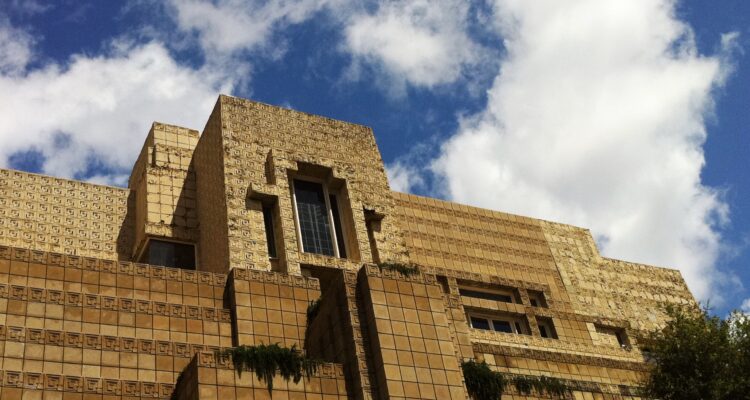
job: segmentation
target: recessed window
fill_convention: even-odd
[[[545,338],[558,339],[558,336],[555,329],[552,319],[544,317],[538,317],[536,318],[541,337]]]
[[[461,296],[476,298],[509,303],[517,303],[517,297],[512,289],[507,289],[488,291],[483,291],[465,288],[459,288],[459,292]]]
[[[528,290],[528,294],[531,306],[536,307],[542,307],[547,308],[548,306],[543,292],[539,291],[532,290]]]
[[[139,260],[140,262],[155,265],[187,269],[196,269],[195,254],[195,246],[192,244],[181,243],[154,239],[149,239],[147,246]]]
[[[334,225],[334,229],[336,237],[336,243],[338,247],[339,257],[343,258],[347,258],[346,252],[345,239],[342,227],[342,223],[340,213],[337,196],[333,194],[329,194],[329,202]]]
[[[630,347],[630,343],[626,333],[624,329],[615,327],[596,324],[595,326],[598,337],[599,343],[616,347],[626,348],[626,349]]]
[[[522,317],[513,315],[487,315],[469,314],[468,319],[472,328],[484,330],[489,330],[502,333],[521,334],[528,334],[527,324]]]
[[[275,234],[274,225],[274,211],[273,206],[264,205],[262,209],[267,243],[268,254],[270,258],[276,258],[277,254]]]
[[[320,254],[330,256],[347,257],[345,234],[342,222],[338,199],[336,194],[328,193],[328,188],[322,183],[298,179],[294,179],[294,198],[297,214],[300,238],[303,252]]]
[[[477,317],[471,317],[471,322],[472,328],[478,329],[489,330],[490,330],[490,325],[489,321],[485,318]]]

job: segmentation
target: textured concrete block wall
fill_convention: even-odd
[[[311,302],[320,298],[320,287],[317,279],[276,273],[242,269],[233,269],[230,276],[229,299],[234,318],[235,328],[235,345],[279,344],[286,347],[294,346],[300,350],[304,348],[307,319],[307,309]]]
[[[390,271],[380,271],[378,267],[370,266],[362,269],[359,275],[362,296],[369,325],[369,332],[373,356],[372,361],[381,399],[463,399],[467,397],[459,362],[458,354],[451,336],[442,290],[432,275],[421,275],[406,276]]]
[[[356,269],[360,262],[368,262],[372,260],[364,214],[367,209],[385,216],[376,237],[382,259],[405,260],[406,250],[396,224],[392,200],[381,157],[376,145],[372,131],[366,127],[223,95],[219,100],[223,122],[222,141],[225,150],[223,167],[226,178],[226,198],[229,232],[230,264],[235,268],[270,269],[264,238],[257,233],[264,232],[261,211],[247,207],[248,200],[263,196],[276,199],[279,206],[284,242],[286,270],[297,274],[301,264],[325,265]],[[327,168],[330,172],[323,179],[339,179],[345,182],[345,197],[352,215],[349,232],[351,243],[356,245],[351,259],[340,259],[299,252],[290,187],[290,174],[298,173],[303,164]]]
[[[98,396],[167,397],[171,394],[176,378],[196,352],[232,346],[231,310],[223,308],[226,275],[207,273],[4,247],[0,247],[0,347],[2,351],[2,380],[0,396],[4,399],[39,398],[62,399]]]
[[[198,242],[198,219],[196,203],[197,198],[195,174],[191,167],[194,149],[198,141],[198,132],[190,129],[154,122],[146,139],[129,181],[129,187],[135,194],[136,205],[134,257],[138,256],[146,244],[145,237],[162,237],[194,243]]]
[[[305,377],[297,383],[286,381],[277,376],[274,380],[272,394],[268,391],[266,382],[259,381],[253,372],[246,371],[241,374],[237,373],[228,359],[221,357],[209,352],[201,352],[195,356],[184,372],[175,396],[175,400],[220,400],[227,399],[250,400],[269,400],[273,399],[294,400],[332,400],[347,399],[346,385],[341,364],[324,363],[311,377]]]
[[[223,124],[220,103],[217,103],[210,116],[195,150],[193,163],[196,177],[198,216],[200,233],[199,248],[199,270],[226,273],[230,268],[229,259],[228,224],[226,202],[224,164],[223,160],[224,152],[221,136]]]
[[[21,247],[31,250],[49,251],[114,260],[129,260],[133,242],[133,214],[130,209],[135,205],[127,189],[91,184],[16,171],[0,169],[0,245]]]

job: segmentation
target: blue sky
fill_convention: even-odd
[[[717,313],[750,305],[750,205],[748,126],[750,122],[750,3],[739,0],[526,1],[508,0],[478,1],[438,0],[390,1],[290,0],[282,2],[209,1],[189,0],[110,2],[5,0],[0,6],[0,166],[110,184],[123,185],[152,120],[202,129],[218,93],[227,93],[373,127],[395,189],[591,228],[605,256],[681,269],[696,297],[711,301]]]

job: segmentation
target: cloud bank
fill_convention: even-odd
[[[50,64],[41,68],[27,71],[23,62],[16,62],[14,68],[0,74],[0,93],[12,94],[0,98],[0,167],[7,167],[12,156],[19,152],[33,151],[42,158],[41,172],[61,177],[92,178],[101,183],[123,184],[153,120],[201,129],[206,120],[206,111],[211,109],[219,91],[230,91],[232,87],[207,71],[190,69],[176,63],[162,44],[153,42],[142,45],[113,43],[108,54],[92,57],[76,55],[66,65]],[[32,53],[33,49],[26,47],[20,54]]]
[[[712,90],[723,83],[726,67],[719,56],[708,58],[697,53],[690,28],[674,16],[674,2],[658,0],[607,2],[596,0],[577,0],[572,2],[499,0],[494,3],[496,26],[508,51],[489,93],[486,110],[462,121],[459,132],[444,145],[432,168],[442,178],[448,196],[456,201],[590,227],[606,256],[680,268],[697,298],[720,301],[719,288],[726,278],[714,267],[721,250],[721,236],[717,229],[728,217],[728,208],[717,191],[701,184],[701,171],[705,163],[702,145],[706,138],[705,120],[712,110]]]

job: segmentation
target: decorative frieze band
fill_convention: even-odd
[[[231,322],[231,311],[227,309],[158,302],[154,301],[121,297],[102,296],[93,294],[84,294],[77,292],[37,288],[24,286],[0,284],[0,297],[15,300],[91,308],[106,310],[175,317],[217,322]]]
[[[225,369],[235,369],[234,365],[229,355],[218,351],[201,351],[196,353],[198,367],[203,367]],[[344,374],[342,365],[337,363],[321,363],[315,374],[316,377],[327,378],[343,378]]]
[[[55,253],[25,249],[16,247],[0,246],[0,259],[25,262],[80,269],[88,271],[110,273],[117,274],[200,284],[224,287],[227,279],[227,275],[215,273],[157,266],[129,262],[108,260]]]
[[[232,275],[234,279],[278,284],[283,285],[311,289],[320,290],[320,284],[318,278],[310,278],[299,275],[292,275],[275,272],[240,268],[236,268],[232,270]]]
[[[138,339],[134,338],[51,330],[9,326],[0,325],[0,339],[5,341],[58,346],[75,348],[132,353],[139,353],[153,355],[164,355],[178,357],[189,358],[200,352],[206,351],[217,352],[225,349],[215,346],[156,340]]]
[[[175,385],[171,383],[162,383],[111,379],[38,373],[14,371],[0,371],[0,384],[4,387],[78,393],[84,393],[151,398],[168,398],[174,390]]]

